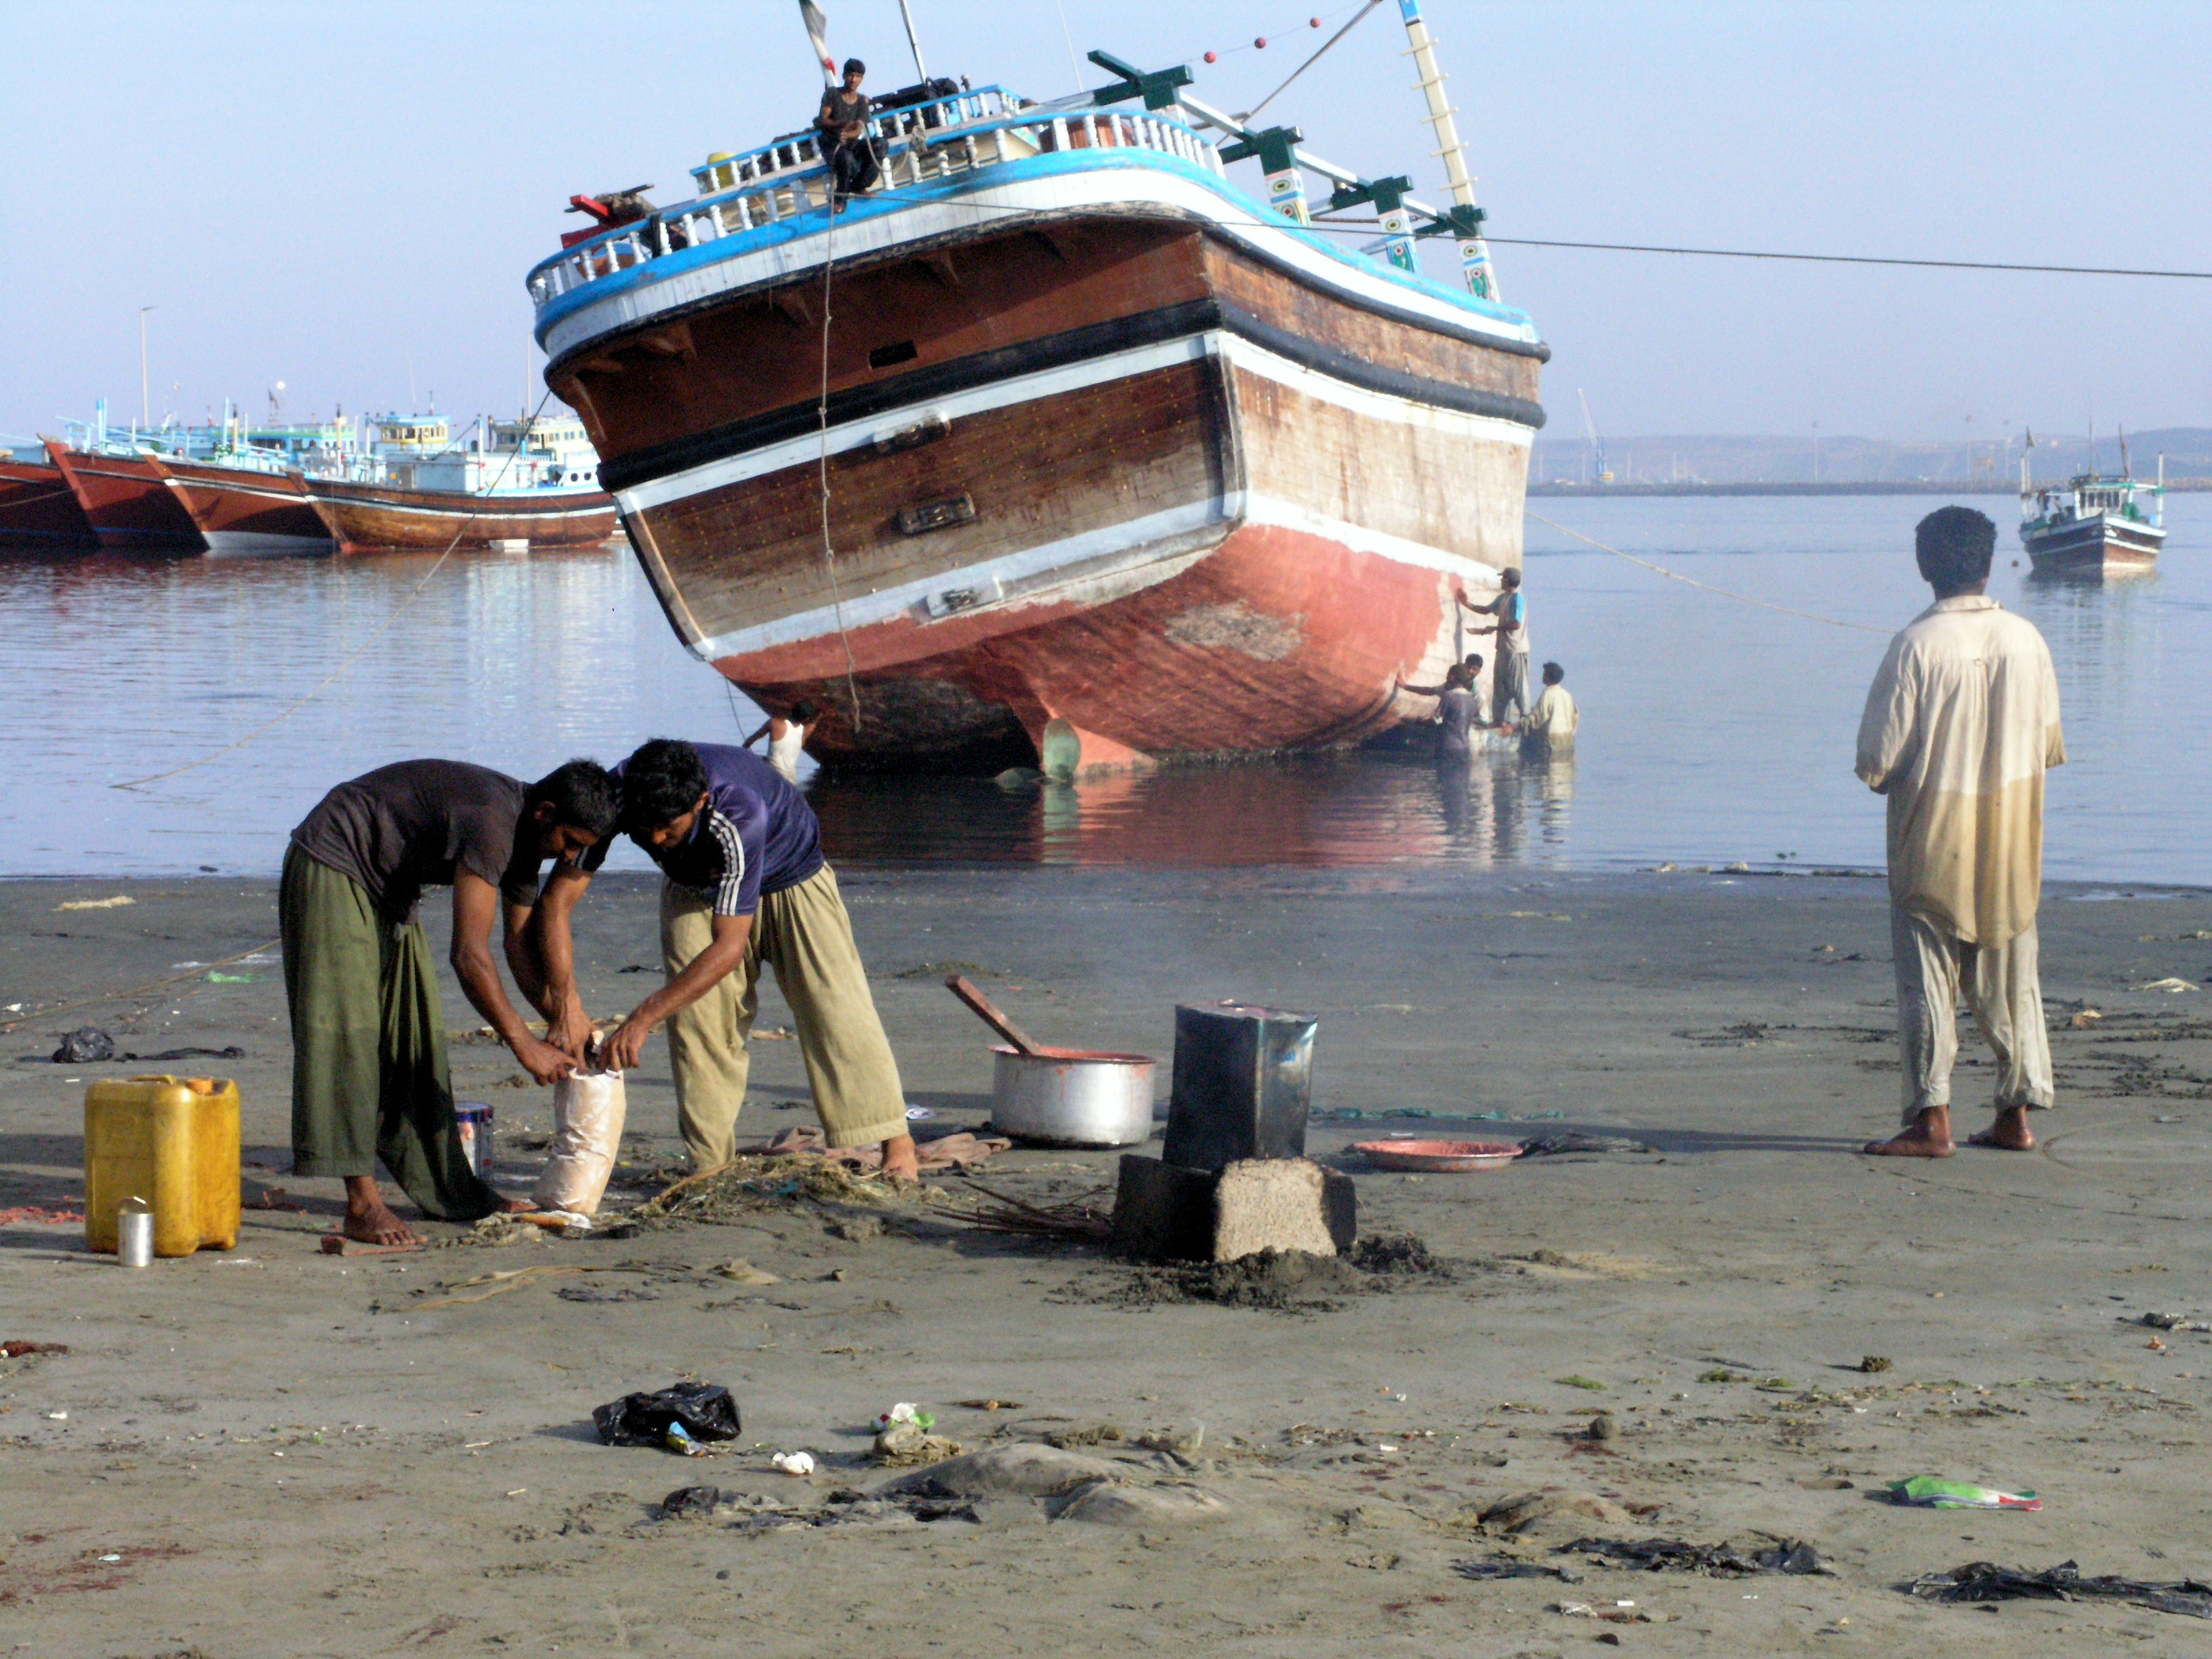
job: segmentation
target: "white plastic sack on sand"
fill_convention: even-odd
[[[587,1217],[595,1214],[611,1176],[626,1117],[626,1093],[621,1072],[577,1073],[556,1083],[554,1092],[555,1133],[550,1158],[532,1193],[532,1202],[541,1210],[573,1212]]]

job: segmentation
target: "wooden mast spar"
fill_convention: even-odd
[[[1399,0],[1419,81],[1417,87],[1425,96],[1429,113],[1425,119],[1434,129],[1439,148],[1433,153],[1442,160],[1455,210],[1450,215],[1460,228],[1457,240],[1466,285],[1473,295],[1495,301],[1501,299],[1486,243],[1479,230],[1485,216],[1476,202],[1474,181],[1467,167],[1464,148],[1455,129],[1455,112],[1444,94],[1444,76],[1437,64],[1434,51],[1435,42],[1420,12],[1419,0]]]

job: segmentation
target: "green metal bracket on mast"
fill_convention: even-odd
[[[1455,204],[1413,234],[1418,237],[1451,236],[1465,240],[1480,236],[1482,225],[1488,217],[1486,210],[1474,204]]]
[[[1364,180],[1356,185],[1339,184],[1332,190],[1327,210],[1334,212],[1371,203],[1380,213],[1388,214],[1399,210],[1414,186],[1410,177],[1402,175],[1379,179]]]
[[[1255,156],[1260,157],[1264,170],[1271,174],[1297,166],[1295,147],[1304,140],[1303,130],[1296,127],[1276,127],[1250,132],[1237,141],[1221,146],[1217,154],[1224,164]]]
[[[1098,89],[1092,94],[1092,104],[1101,106],[1141,96],[1147,109],[1158,110],[1172,106],[1179,101],[1175,89],[1193,84],[1194,76],[1188,66],[1181,65],[1163,71],[1146,72],[1103,51],[1093,50],[1087,54],[1089,61],[1121,78],[1118,83]]]

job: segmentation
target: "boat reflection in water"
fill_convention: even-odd
[[[1348,753],[1106,775],[1070,783],[1009,773],[1003,781],[817,775],[808,790],[831,854],[841,861],[885,865],[1026,862],[1065,865],[1361,866],[1410,864],[1477,869],[1519,864],[1565,865],[1575,778],[1571,754],[1541,762],[1507,753],[1479,753],[1452,767],[1404,757]]]

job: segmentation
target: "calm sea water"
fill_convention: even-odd
[[[1451,785],[1425,766],[1364,756],[1198,769],[1078,787],[811,781],[833,856],[852,863],[945,860],[1626,867],[1657,862],[1878,866],[1881,806],[1850,774],[1856,717],[1887,635],[1926,605],[1910,557],[1911,528],[1931,499],[1538,500],[1539,514],[1714,586],[1881,632],[1862,632],[1777,614],[1660,577],[1531,522],[1528,587],[1535,656],[1560,659],[1585,713],[1577,757],[1543,768],[1489,757]],[[451,560],[393,620],[395,607],[430,571],[429,559],[0,562],[0,647],[12,668],[0,709],[0,875],[274,872],[289,830],[332,782],[391,760],[428,753],[471,758],[530,777],[577,753],[613,760],[651,734],[732,741],[758,713],[679,647],[626,551]],[[2212,496],[2175,497],[2162,568],[2148,578],[2093,587],[2028,581],[2000,497],[1980,503],[2006,525],[1993,593],[2042,628],[2057,658],[2072,762],[2051,781],[2046,858],[2055,877],[2199,884],[2211,882]],[[366,644],[358,663],[274,728],[212,763],[131,792],[110,786],[220,751],[295,702]]]

